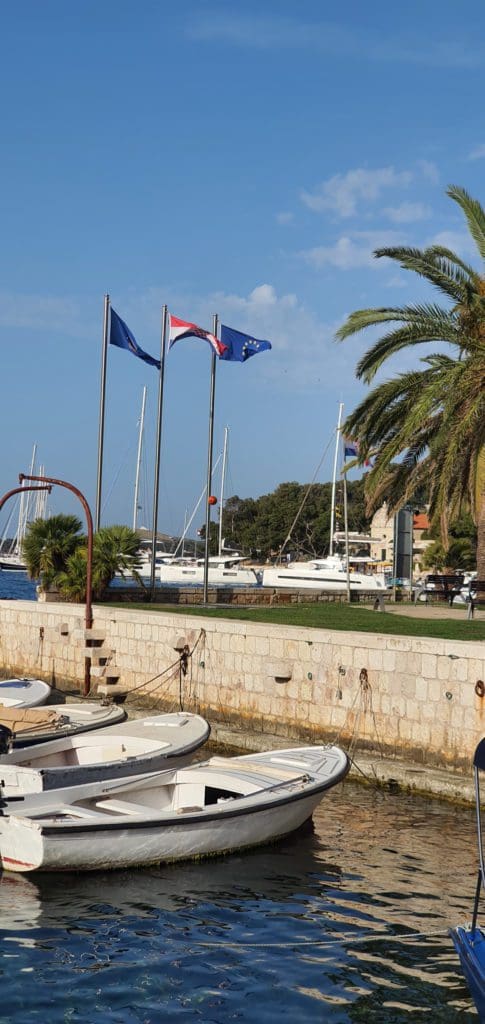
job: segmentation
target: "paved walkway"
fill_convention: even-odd
[[[415,604],[407,604],[386,602],[385,607],[385,611],[393,614],[404,615],[414,618],[423,619],[454,619],[463,621],[467,621],[468,609],[465,605],[456,606],[451,608],[447,605],[441,604],[427,604],[423,602]],[[474,620],[485,620],[485,609],[475,610],[474,615]]]

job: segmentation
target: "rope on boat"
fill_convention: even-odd
[[[338,940],[347,944],[358,944],[370,942],[379,942],[392,940],[399,941],[413,941],[448,935],[449,928],[442,928],[428,932],[413,932],[398,934],[387,931],[374,935],[356,936],[351,933],[335,933],[333,937],[320,940],[307,940],[281,943],[240,942],[223,941],[219,942],[206,942],[202,941],[193,943],[200,946],[215,948],[228,946],[240,949],[271,948],[294,948],[334,946]]]

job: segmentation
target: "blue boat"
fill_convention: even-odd
[[[485,739],[482,739],[476,749],[473,762],[474,768],[479,865],[472,921],[470,925],[458,926],[450,931],[451,936],[460,960],[461,966],[481,1022],[485,1022],[485,931],[477,924],[479,902],[482,886],[485,887],[485,870],[483,848],[480,801],[480,785],[479,772],[485,770]]]

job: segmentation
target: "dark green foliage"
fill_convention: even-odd
[[[331,504],[331,483],[315,484],[308,491],[308,485],[295,482],[287,482],[279,485],[274,492],[256,498],[242,499],[235,495],[225,502],[223,523],[226,547],[236,548],[263,560],[276,556],[285,542],[285,552],[303,556],[324,555],[329,548]],[[363,532],[368,529],[369,521],[364,508],[364,484],[362,480],[347,483],[349,531]],[[338,481],[336,495],[336,529],[344,530],[343,511],[343,483]],[[287,538],[296,517],[297,519],[289,540]]]
[[[56,588],[68,601],[83,602],[86,596],[87,562],[87,540],[81,533],[81,522],[76,516],[58,515],[46,520],[36,520],[28,526],[22,549],[31,578],[39,579],[42,589]],[[115,525],[100,529],[93,539],[92,582],[93,597],[100,599],[116,574],[133,576],[141,583],[137,570],[140,564],[139,549],[139,538],[135,532],[126,526]]]
[[[369,384],[388,359],[406,349],[435,342],[447,344],[446,354],[440,350],[421,359],[418,368],[401,373],[374,386],[343,425],[346,434],[360,441],[359,460],[361,465],[370,454],[375,460],[366,482],[367,507],[370,512],[386,501],[392,513],[425,488],[431,516],[440,522],[442,544],[449,549],[449,524],[467,507],[478,527],[477,569],[480,579],[485,572],[485,282],[482,264],[485,256],[485,211],[464,190],[452,185],[447,192],[461,209],[482,261],[478,272],[450,250],[438,245],[422,250],[402,246],[378,250],[374,256],[394,260],[405,270],[413,271],[440,292],[445,305],[428,302],[393,308],[360,309],[352,313],[336,334],[340,341],[371,327],[385,330],[359,361],[356,375]]]
[[[63,571],[69,558],[83,542],[81,532],[82,524],[76,516],[59,514],[46,519],[38,519],[28,524],[22,547],[22,553],[26,563],[29,576],[33,579],[39,579],[44,588],[55,585],[59,573]]]

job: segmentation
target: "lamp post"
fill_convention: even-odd
[[[93,546],[93,524],[92,515],[86,499],[80,490],[68,482],[55,478],[27,475],[20,473],[19,478],[20,484],[25,480],[41,482],[49,487],[38,488],[51,490],[53,485],[61,486],[69,490],[77,496],[81,502],[85,511],[87,527],[87,560],[86,583],[85,622],[86,631],[92,627],[92,568]],[[90,689],[91,657],[85,657],[84,685],[83,696],[88,696]]]

